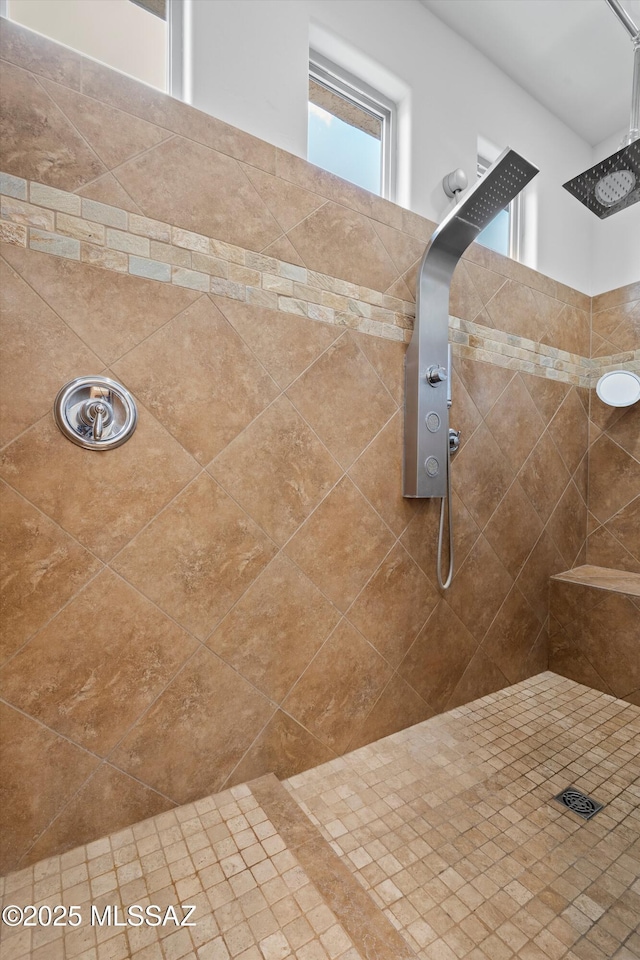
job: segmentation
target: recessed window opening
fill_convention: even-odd
[[[395,106],[390,100],[367,84],[318,54],[312,53],[310,57],[309,77],[308,152],[310,162],[376,194],[391,199],[394,191],[394,166]]]
[[[476,241],[486,247],[515,260],[520,260],[523,219],[522,194],[519,195],[479,234]],[[477,163],[477,174],[478,178],[484,175],[493,162],[478,154]]]

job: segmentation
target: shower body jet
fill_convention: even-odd
[[[449,418],[451,371],[449,339],[449,300],[451,279],[456,266],[465,251],[483,229],[503,210],[537,173],[538,169],[507,147],[484,175],[439,225],[428,244],[419,269],[416,296],[416,317],[413,334],[405,359],[405,404],[403,494],[407,498],[443,498],[440,537],[441,544],[445,497],[449,501],[450,553],[450,570],[446,582],[439,581],[443,588],[449,585],[453,569],[449,461],[450,449],[456,449],[456,433],[450,439]]]

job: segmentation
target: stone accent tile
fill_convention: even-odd
[[[10,661],[0,671],[0,688],[4,699],[69,739],[104,757],[153,701],[197,646],[195,641],[110,571],[104,571],[83,590]],[[24,682],[24,676],[31,678],[27,688]]]
[[[283,395],[263,413],[210,464],[209,471],[247,512],[281,546],[288,540],[341,476],[341,470],[325,448],[288,400]]]
[[[31,203],[54,210],[68,215],[77,216],[81,216],[81,201],[78,197],[63,190],[56,189],[37,182],[31,182],[29,189],[29,198]]]
[[[189,486],[130,543],[111,563],[120,574],[200,639],[205,639],[219,621],[277,552],[272,543],[207,474],[203,474]]]
[[[172,264],[179,267],[186,268],[190,268],[192,264],[191,253],[189,250],[174,245],[151,240],[149,246],[149,256],[153,259]],[[206,289],[208,292],[208,278]]]
[[[28,233],[27,227],[22,225],[6,221],[0,221],[0,242],[12,244],[13,245],[25,247],[27,245]]]
[[[12,197],[13,198],[25,201],[27,200],[27,181],[22,178],[12,176],[11,174],[0,173],[0,194]]]
[[[0,169],[16,177],[32,180],[64,190],[73,191],[106,172],[103,164],[64,116],[33,76],[3,60],[0,64],[0,84],[3,90],[4,110],[4,128],[0,156]]]
[[[220,279],[212,276],[210,282],[210,293],[236,300],[243,301],[247,300],[247,289],[244,285],[238,284],[228,280]]]
[[[157,815],[172,808],[175,804],[148,787],[123,773],[107,763],[103,763],[56,819],[42,835],[31,850],[25,862],[31,863],[54,854],[61,854],[76,847],[80,843],[92,843],[109,833],[124,829],[131,824]],[[124,879],[127,864],[118,871]]]
[[[80,240],[97,244],[104,244],[105,236],[104,226],[96,223],[62,213],[56,213],[56,231],[66,236],[73,237]]]
[[[136,431],[127,443],[111,452],[109,457],[86,457],[86,451],[64,439],[52,419],[44,418],[4,449],[0,465],[0,473],[5,480],[101,559],[107,559],[124,546],[198,471],[196,463],[144,408],[140,408]],[[69,496],[69,477],[74,477],[74,497]]]
[[[4,662],[11,655],[70,600],[81,587],[99,571],[100,563],[56,525],[4,484],[0,484],[0,499],[4,528],[0,544],[3,568],[13,572],[3,581],[1,591],[4,629],[0,647],[0,662]]]
[[[80,250],[80,256],[81,262],[115,272],[127,274],[129,266],[128,255],[118,251],[88,243],[82,242]]]
[[[109,227],[106,232],[106,245],[110,248],[134,255],[141,258],[149,258],[150,250],[149,240],[145,237],[133,236],[129,233],[118,230]]]
[[[158,281],[167,282],[171,282],[171,265],[141,257],[129,255],[129,270],[132,275],[139,276]]]
[[[5,798],[0,808],[1,825],[0,859],[3,873],[17,869],[20,861],[37,839],[95,769],[99,763],[98,759],[7,705],[0,703],[3,734],[3,791]]]
[[[133,233],[161,242],[171,243],[171,225],[134,214],[129,214],[129,230]]]
[[[278,390],[230,325],[207,297],[202,297],[117,363],[115,369],[177,439],[203,464],[208,463],[274,399]]]
[[[172,283],[184,287],[204,292],[208,292],[209,288],[209,277],[207,274],[183,268],[178,266],[173,266],[171,275]]]
[[[340,618],[339,613],[298,568],[281,554],[265,569],[221,622],[206,642],[210,648],[273,701],[280,703],[306,668]]]
[[[84,219],[96,222],[121,230],[127,230],[128,226],[128,216],[126,211],[111,205],[87,198],[83,198],[82,203],[81,212]]]
[[[349,467],[395,412],[395,403],[350,335],[345,334],[322,355],[288,390],[288,396],[345,470]]]
[[[273,713],[273,706],[239,675],[207,649],[200,649],[145,715],[120,744],[112,756],[113,764],[177,802],[188,802],[220,789],[231,772]]]
[[[30,233],[30,248],[36,251],[40,251],[55,256],[75,260],[80,260],[80,242],[76,239],[67,238],[61,237],[55,234],[31,228]]]
[[[101,362],[10,266],[3,262],[0,266],[3,306],[1,321],[4,345],[0,359],[0,368],[2,385],[0,393],[0,442],[4,445],[49,412],[54,398],[61,386],[73,377],[85,374],[87,369],[100,370]],[[8,259],[23,252],[18,247],[9,247],[2,251]]]
[[[49,231],[55,230],[55,214],[51,211],[10,197],[2,196],[0,203],[0,216],[14,223],[42,228]]]
[[[343,620],[324,645],[284,702],[283,708],[331,749],[340,754],[346,749],[354,727],[365,719],[392,675],[391,668],[348,622]]]
[[[122,276],[100,269],[26,251],[10,250],[5,254],[10,263],[81,339],[92,344],[104,363],[111,363],[192,303],[197,294],[173,287],[168,287],[130,276]],[[82,243],[81,254],[84,261],[88,258],[102,266],[116,257],[113,267],[127,269],[127,254]],[[86,368],[98,370],[100,366],[93,359]],[[91,310],[87,310],[87,302],[91,302]]]
[[[393,545],[393,536],[348,478],[344,477],[284,548],[286,552],[321,590],[343,611],[347,609]]]
[[[334,328],[313,323],[307,319],[269,309],[214,297],[214,302],[276,382],[284,389],[318,358],[340,335],[340,331]]]

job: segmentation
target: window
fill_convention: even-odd
[[[520,242],[522,223],[522,210],[521,193],[477,236],[477,242],[497,252],[516,260],[520,260]],[[477,174],[478,178],[484,175],[491,164],[489,160],[479,155],[477,161]]]
[[[395,105],[383,95],[318,54],[311,54],[309,76],[308,161],[381,196],[392,199],[394,190],[394,167]]]

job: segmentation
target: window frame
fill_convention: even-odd
[[[508,251],[505,255],[514,260],[520,262],[522,247],[523,228],[524,218],[524,209],[521,191],[506,208],[509,212],[509,240]],[[478,152],[477,159],[477,174],[478,178],[484,175],[493,162]]]
[[[396,189],[397,151],[396,147],[397,131],[397,105],[382,93],[348,71],[310,48],[309,55],[309,78],[345,99],[350,101],[362,110],[372,115],[381,122],[381,172],[379,197],[395,202]]]

